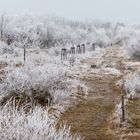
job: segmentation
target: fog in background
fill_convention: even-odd
[[[140,23],[140,16],[137,15],[140,13],[140,0],[0,0],[0,11],[5,11],[10,14],[22,12],[28,12],[35,15],[55,15],[68,18],[69,19],[77,20],[94,19],[98,19],[106,21],[115,22],[122,22],[132,24]]]

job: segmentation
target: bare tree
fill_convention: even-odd
[[[8,18],[6,14],[4,13],[3,12],[0,16],[0,38],[3,38],[4,33],[6,28],[8,24]]]

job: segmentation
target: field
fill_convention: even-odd
[[[139,59],[140,53],[139,38],[138,38],[140,30],[139,26],[133,26],[129,27],[123,24],[119,24],[114,25],[110,23],[94,22],[85,23],[63,19],[56,17],[37,17],[26,15],[14,16],[1,15],[6,22],[2,23],[6,26],[0,26],[1,35],[0,40],[0,127],[0,139],[5,140],[54,140],[127,140],[140,140],[140,91],[140,64]]]

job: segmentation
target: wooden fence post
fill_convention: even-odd
[[[123,79],[122,92],[122,98],[121,96],[122,99],[121,100],[122,104],[121,102],[122,106],[121,105],[122,112],[122,116],[121,120],[123,123],[126,119],[126,115],[125,104],[125,97],[126,93],[125,86],[125,81]]]
[[[123,93],[122,98],[122,108],[121,106],[122,112],[122,122],[126,121],[125,120],[125,97]]]
[[[24,64],[26,61],[26,50],[24,45]]]

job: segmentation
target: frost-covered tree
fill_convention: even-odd
[[[38,17],[27,14],[20,14],[22,15],[10,16],[9,18],[10,22],[6,31],[6,34],[10,35],[10,37],[14,38],[14,42],[17,46],[21,46],[24,39],[26,39],[26,40],[30,47],[34,46],[38,46],[41,48],[48,48],[60,45],[60,46],[64,46],[68,44],[77,44],[87,42],[92,42],[90,43],[96,42],[96,40],[100,38],[100,40],[107,40],[105,39],[109,36],[105,33],[108,32],[110,28],[110,23],[99,22],[101,23],[98,27],[95,22],[96,21],[90,22],[81,22],[69,20],[63,19],[65,18],[53,17]],[[103,30],[104,34],[102,36],[102,32],[98,33],[97,32],[98,30]]]

